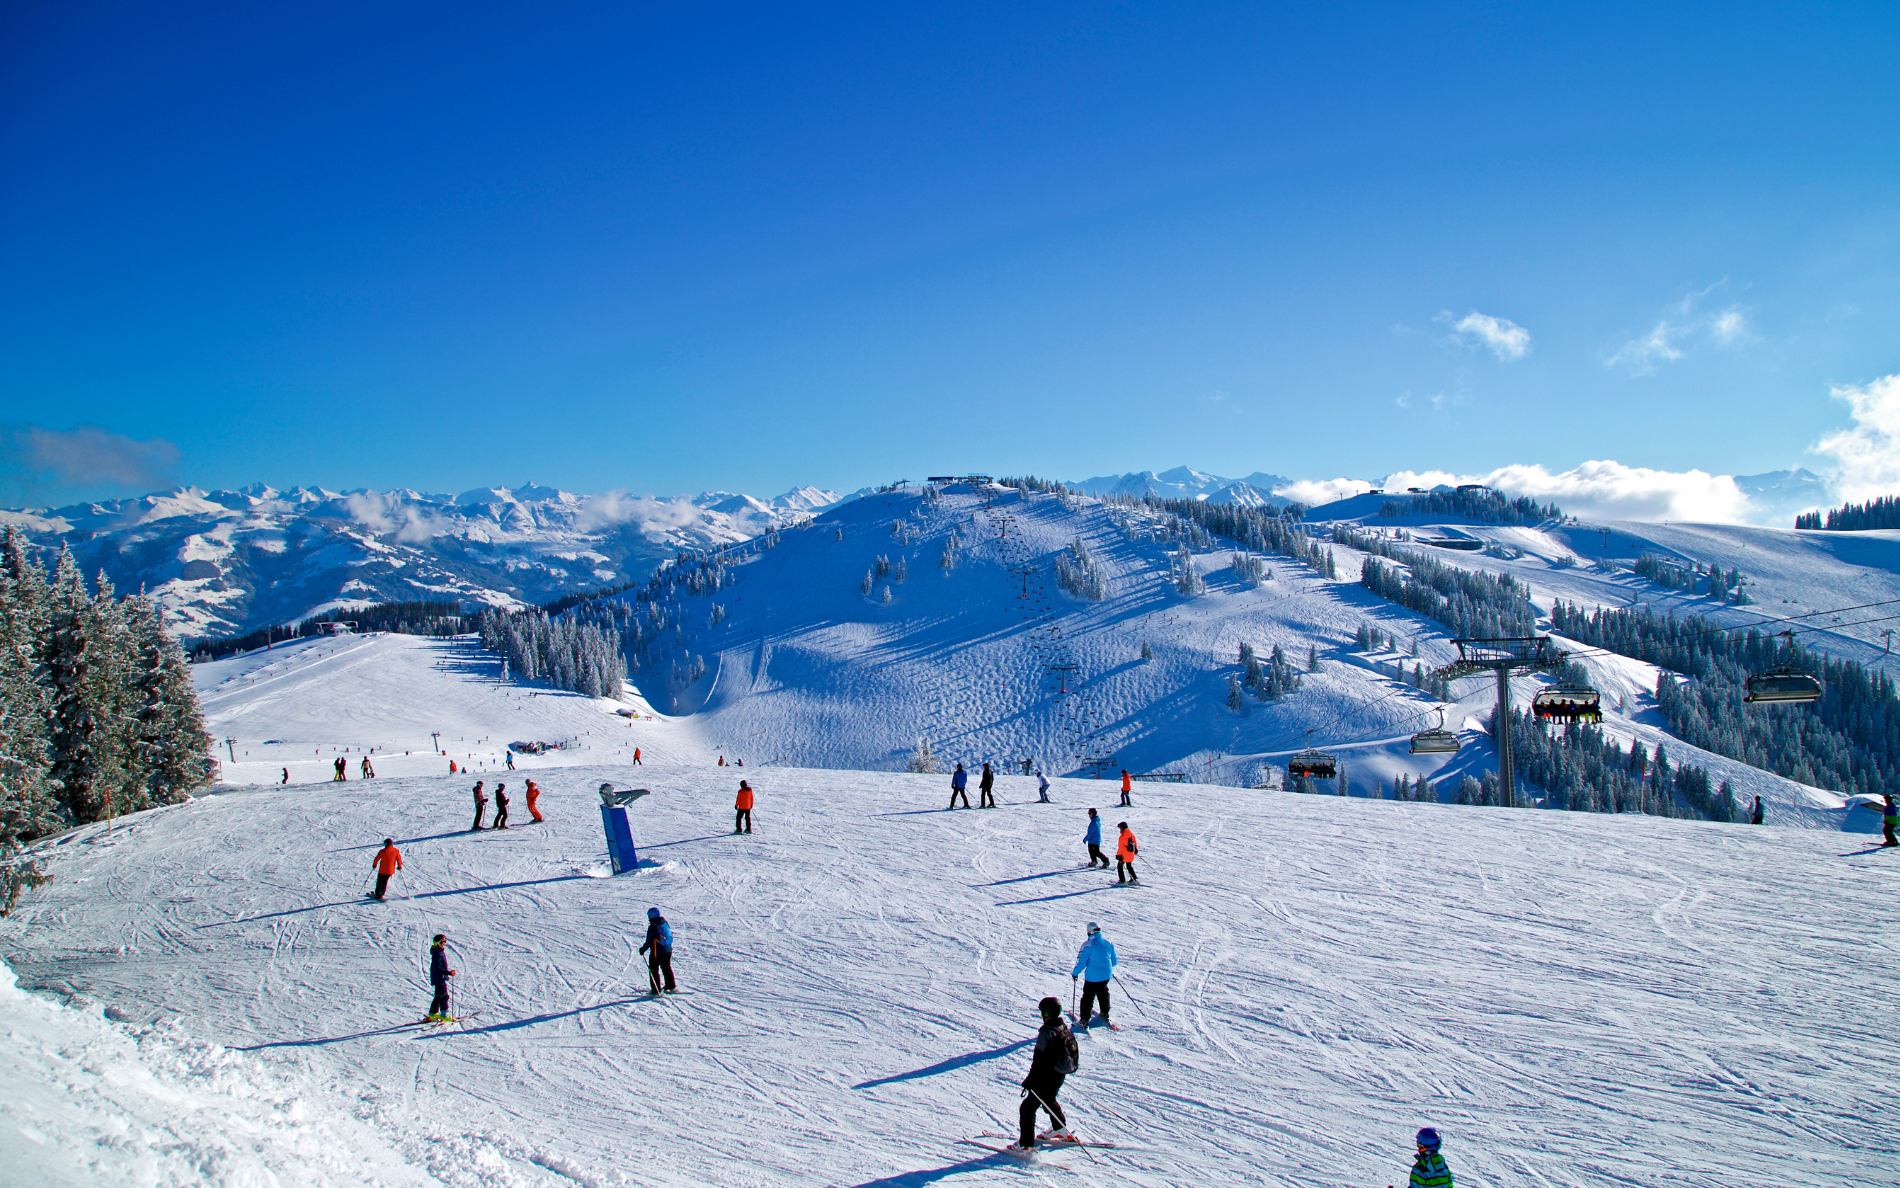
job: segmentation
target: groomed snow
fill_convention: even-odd
[[[0,946],[27,986],[79,992],[166,1034],[234,1049],[286,1092],[252,1102],[295,1143],[332,1144],[292,1115],[363,1120],[382,1134],[358,1179],[393,1183],[377,1152],[397,1150],[415,1173],[458,1183],[929,1185],[1067,1179],[955,1141],[1007,1119],[1026,1065],[1037,997],[1060,994],[1086,921],[1099,920],[1124,956],[1117,1034],[1091,1033],[1064,1099],[1080,1132],[1125,1146],[1046,1160],[1126,1184],[1388,1184],[1402,1181],[1414,1127],[1438,1125],[1460,1185],[1900,1184],[1900,1139],[1886,1122],[1894,1083],[1888,1034],[1900,963],[1883,927],[1895,856],[1819,831],[1351,800],[1196,786],[1141,786],[1125,811],[1107,783],[1060,779],[1046,807],[1019,776],[1000,781],[1001,809],[947,812],[944,777],[659,762],[545,770],[547,825],[469,834],[467,780],[440,775],[225,793],[66,836],[44,848],[55,879],[0,925]],[[633,810],[648,866],[607,879],[593,787],[603,779],[653,788]],[[1137,827],[1144,855],[1140,890],[1079,867],[1085,805]],[[455,940],[461,1027],[429,1033],[403,1027],[424,1009],[423,947],[437,929]],[[54,1183],[113,1179],[115,1154],[91,1130],[53,1126],[39,1157]],[[636,948],[648,904],[664,906],[677,932],[681,997],[649,1001]],[[85,1100],[85,1080],[29,1061],[1,1092],[7,1102]],[[370,856],[384,834],[401,839],[409,864],[391,903],[365,902]],[[731,793],[742,773],[760,787],[756,834],[731,837]],[[241,1115],[216,1141],[254,1146]],[[117,1178],[140,1179],[128,1153]]]

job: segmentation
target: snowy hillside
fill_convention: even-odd
[[[718,591],[686,599],[677,613],[685,651],[704,658],[707,676],[677,694],[657,673],[636,673],[659,708],[687,714],[715,747],[772,761],[813,766],[903,769],[923,739],[940,764],[990,762],[1018,772],[1024,759],[1055,772],[1152,771],[1242,787],[1281,782],[1290,752],[1318,744],[1339,755],[1358,794],[1372,794],[1400,778],[1477,776],[1497,765],[1483,726],[1494,696],[1487,682],[1466,682],[1443,714],[1467,745],[1457,756],[1411,755],[1409,736],[1437,722],[1440,706],[1394,677],[1399,668],[1436,667],[1456,658],[1447,630],[1358,586],[1360,554],[1341,547],[1336,579],[1284,557],[1267,557],[1273,577],[1255,587],[1237,575],[1231,548],[1204,550],[1193,559],[1206,590],[1190,597],[1175,588],[1166,519],[1086,499],[995,489],[876,493],[829,512],[770,548],[734,552]],[[1622,743],[1637,739],[1731,782],[1743,802],[1761,795],[1772,820],[1835,829],[1873,827],[1865,812],[1848,812],[1845,799],[1698,749],[1667,735],[1654,713],[1655,668],[1611,656],[1586,662],[1607,695],[1607,733]],[[1540,560],[1569,548],[1549,537],[1542,553],[1507,561],[1478,554],[1446,554],[1455,564],[1511,568],[1542,597],[1624,589],[1611,577]],[[1278,647],[1298,673],[1299,690],[1276,701],[1228,703],[1243,642],[1264,661]],[[1105,597],[1094,602],[1063,591],[1055,576],[1058,558],[1080,539],[1102,574]],[[1362,625],[1402,641],[1402,651],[1364,652],[1356,641]],[[1533,530],[1496,529],[1518,541]]]
[[[520,488],[477,489],[454,497],[403,490],[336,492],[307,488],[280,491],[264,486],[208,493],[191,488],[133,499],[0,515],[45,548],[70,544],[88,576],[102,569],[124,590],[146,589],[157,597],[174,629],[187,636],[226,635],[301,618],[334,606],[425,599],[514,606],[640,579],[674,551],[746,539],[776,525],[797,522],[839,497],[805,486],[769,503],[723,492],[670,500],[609,494],[584,497],[530,483]]]
[[[1460,1185],[1900,1184],[1900,1142],[1882,1122],[1891,1061],[1874,1034],[1900,987],[1900,961],[1871,916],[1891,885],[1890,854],[1817,831],[1350,800],[1192,785],[1142,786],[1123,810],[1109,782],[1057,779],[1049,806],[1019,776],[1001,779],[998,810],[946,813],[944,777],[747,766],[760,794],[753,836],[730,835],[733,778],[663,720],[629,726],[650,762],[539,770],[548,824],[468,834],[468,780],[443,774],[228,792],[67,835],[42,847],[53,879],[0,926],[0,949],[29,989],[82,995],[117,1019],[49,1018],[44,1004],[0,993],[8,1026],[37,1050],[85,1055],[15,1061],[1,1086],[0,1156],[51,1183],[337,1182],[480,1185],[1052,1183],[1078,1173],[1130,1185],[1402,1183],[1414,1127],[1439,1126]],[[464,730],[498,738],[518,728],[480,676],[374,641],[299,664],[359,665],[356,677],[229,689],[222,714],[275,738],[369,727],[368,689],[399,720],[433,704]],[[1118,1148],[1050,1153],[1029,1169],[959,1139],[999,1127],[1014,1110],[1039,996],[1058,995],[1089,920],[1100,921],[1123,957],[1113,1015],[1125,1031],[1089,1033],[1064,1098],[1078,1131]],[[645,860],[639,872],[607,879],[594,788],[602,779],[652,788],[633,813]],[[1143,886],[1127,890],[1080,866],[1087,805],[1139,832]],[[454,939],[459,1026],[421,1030],[423,947],[438,929]],[[663,906],[676,931],[680,997],[649,1000],[636,948],[648,904]],[[364,901],[371,853],[385,834],[400,840],[407,862],[390,903]],[[545,698],[543,728],[580,734],[602,715],[595,702]],[[130,1116],[108,1136],[90,1119],[108,1098]]]

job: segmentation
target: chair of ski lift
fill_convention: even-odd
[[[1316,750],[1304,750],[1293,755],[1288,762],[1288,778],[1306,778],[1329,779],[1335,778],[1337,771],[1336,759],[1327,752]]]
[[[1790,667],[1781,667],[1750,676],[1745,681],[1744,701],[1751,704],[1804,703],[1816,701],[1822,696],[1823,686],[1819,679],[1812,675]]]
[[[1412,736],[1410,743],[1410,753],[1415,754],[1446,754],[1455,753],[1460,749],[1461,743],[1457,735],[1444,728],[1443,712],[1440,710],[1438,725],[1424,730]]]
[[[1532,707],[1534,716],[1541,721],[1600,723],[1602,719],[1599,691],[1587,686],[1575,685],[1559,685],[1538,691],[1533,700]]]

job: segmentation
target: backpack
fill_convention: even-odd
[[[1061,1069],[1065,1075],[1071,1075],[1077,1072],[1079,1068],[1079,1047],[1072,1031],[1065,1028],[1064,1037],[1065,1066]]]

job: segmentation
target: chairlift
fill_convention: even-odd
[[[1532,709],[1537,720],[1567,723],[1601,723],[1600,693],[1593,688],[1581,685],[1558,685],[1538,691],[1533,700]]]
[[[1337,765],[1334,756],[1324,751],[1308,749],[1298,752],[1288,760],[1288,778],[1304,778],[1331,779],[1336,777]]]
[[[1746,678],[1744,701],[1751,704],[1793,703],[1807,703],[1820,699],[1824,688],[1818,678],[1791,665],[1783,665]],[[1781,633],[1788,646],[1789,654],[1793,653],[1792,630]]]
[[[1412,736],[1410,743],[1410,753],[1415,754],[1448,754],[1455,753],[1460,749],[1461,743],[1458,735],[1444,728],[1442,711],[1440,711],[1438,725],[1424,730]]]

